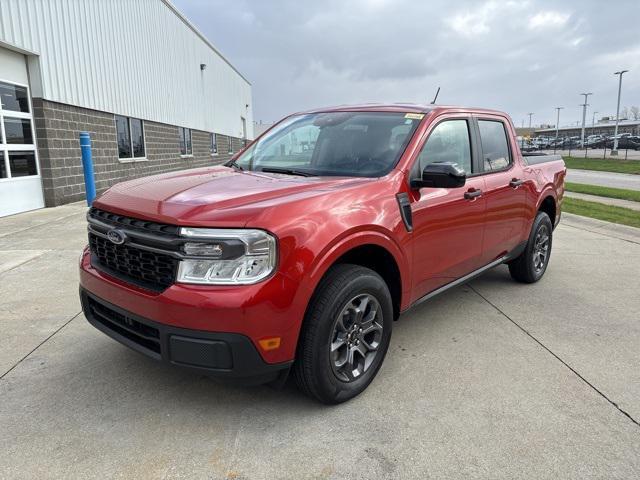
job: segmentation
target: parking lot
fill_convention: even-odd
[[[74,204],[0,219],[0,443],[0,478],[198,478],[261,479],[284,478],[639,478],[640,472],[640,296],[637,289],[640,266],[640,234],[636,229],[565,215],[556,235],[550,266],[544,279],[533,286],[513,283],[504,266],[407,312],[395,325],[390,351],[378,377],[362,396],[334,408],[320,405],[299,394],[290,383],[280,392],[269,387],[244,388],[220,384],[201,376],[160,365],[116,343],[86,323],[78,302],[76,262],[85,241],[84,205]]]
[[[542,152],[548,154],[556,154],[564,156],[571,156],[579,158],[611,158],[633,160],[640,160],[640,150],[624,149],[620,149],[617,156],[612,156],[610,149],[605,150],[603,149],[594,149],[588,148],[585,155],[585,149],[575,148],[570,150],[568,149],[553,149],[539,150]]]

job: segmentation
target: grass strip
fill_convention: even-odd
[[[562,207],[565,212],[598,219],[601,220],[630,226],[640,228],[640,211],[630,209],[621,207],[607,205],[595,202],[572,198],[564,197]]]
[[[586,194],[594,195],[611,198],[640,202],[640,191],[625,189],[600,186],[576,183],[566,182],[565,187],[567,191]]]
[[[628,160],[608,158],[607,159],[593,158],[584,158],[564,156],[563,158],[567,167],[573,169],[580,169],[612,172],[617,173],[640,174],[640,160]]]

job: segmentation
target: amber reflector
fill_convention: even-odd
[[[281,339],[280,337],[271,337],[273,338],[268,338],[259,340],[259,344],[261,348],[265,351],[268,351],[273,350],[279,348]]]

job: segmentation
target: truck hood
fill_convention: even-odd
[[[162,174],[123,182],[113,186],[94,202],[93,206],[116,213],[171,224],[201,226],[226,226],[231,227],[244,226],[267,208],[279,207],[290,202],[373,181],[369,178],[337,177],[305,177],[257,172],[238,171],[228,167],[219,166]]]

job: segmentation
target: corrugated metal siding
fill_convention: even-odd
[[[251,89],[250,84],[161,0],[0,0],[0,41],[24,50],[35,52],[39,57],[40,85],[33,85],[33,93],[41,91],[42,97],[48,100],[145,119],[240,137],[242,129],[240,117],[247,118],[248,137],[252,138],[253,127]],[[201,62],[207,65],[204,71],[199,70]],[[32,74],[37,73],[38,68],[32,68]]]

